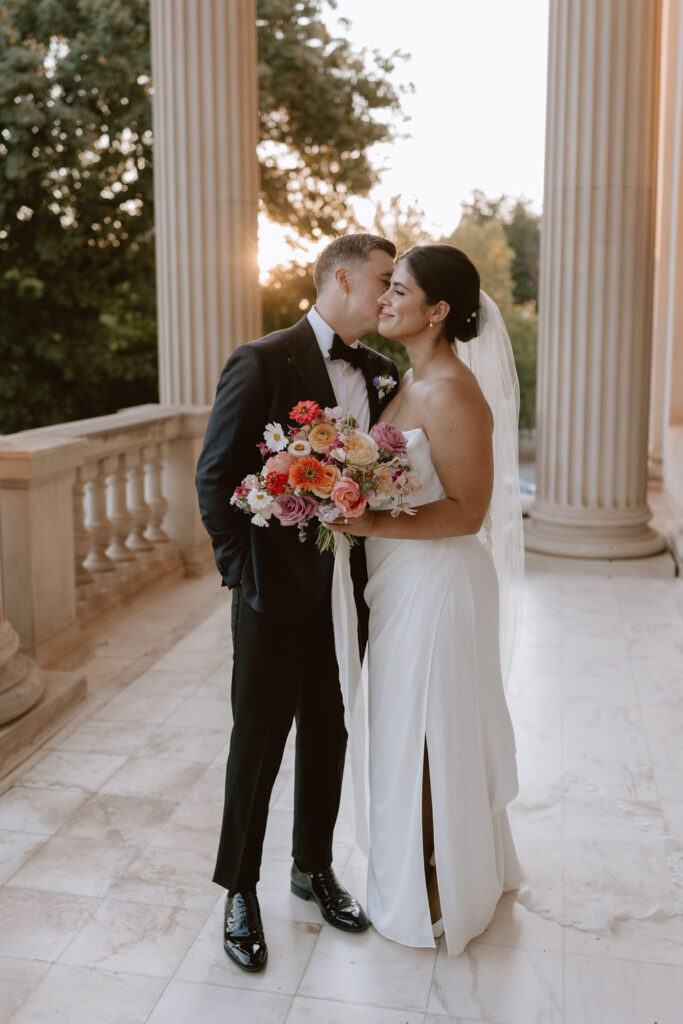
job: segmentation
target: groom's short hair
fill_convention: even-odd
[[[381,236],[365,233],[356,233],[337,237],[322,250],[317,259],[314,270],[314,280],[318,294],[322,291],[333,273],[338,267],[347,265],[352,262],[357,263],[365,261],[372,250],[377,249],[383,250],[395,260],[397,253],[396,246],[389,240]]]

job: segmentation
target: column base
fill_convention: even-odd
[[[641,558],[659,554],[667,549],[667,539],[645,524],[616,526],[602,525],[581,525],[577,522],[553,522],[546,519],[534,518],[533,511],[531,517],[525,524],[525,548],[536,553],[588,559],[626,559]]]

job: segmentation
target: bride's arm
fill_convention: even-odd
[[[360,517],[345,524],[334,525],[335,532],[348,532],[358,536],[376,536],[399,539],[432,539],[476,534],[480,529],[489,506],[493,483],[492,416],[489,408],[475,383],[468,380],[443,380],[436,385],[430,398],[429,408],[423,411],[424,428],[429,437],[431,458],[446,495],[443,499],[420,506],[415,516],[401,515],[393,517],[389,511],[368,511]]]

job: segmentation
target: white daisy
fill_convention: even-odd
[[[290,443],[287,450],[291,454],[297,457],[302,457],[310,454],[312,449],[308,441],[301,438]]]
[[[248,503],[253,512],[257,513],[265,518],[269,518],[272,513],[273,498],[268,492],[260,488],[254,488],[248,493],[247,498]]]
[[[274,422],[266,425],[263,436],[266,443],[271,451],[279,452],[287,448],[289,442],[281,425]]]

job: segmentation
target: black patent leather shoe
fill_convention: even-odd
[[[325,921],[340,929],[352,932],[363,932],[369,928],[370,923],[360,903],[347,892],[339,883],[331,867],[325,870],[307,873],[299,870],[294,862],[291,871],[291,892],[305,900],[313,899],[317,904]]]
[[[223,945],[228,957],[239,967],[245,971],[254,972],[262,970],[267,962],[267,951],[259,905],[255,889],[226,894],[225,904]]]

